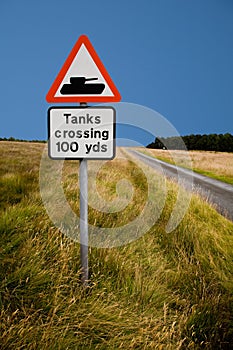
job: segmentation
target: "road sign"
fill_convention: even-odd
[[[109,74],[108,73],[87,36],[81,35],[69,55],[49,91],[46,97],[47,102],[120,102],[121,97]]]
[[[53,159],[112,159],[115,155],[115,110],[111,107],[51,107],[48,111],[49,141],[48,145],[49,151],[49,156]]]

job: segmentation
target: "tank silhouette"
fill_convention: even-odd
[[[105,84],[103,83],[85,83],[88,81],[98,80],[98,78],[88,78],[84,77],[80,76],[82,77],[71,77],[70,80],[70,84],[64,84],[59,92],[64,95],[69,95],[74,94],[76,95],[81,94],[101,94],[105,88]]]

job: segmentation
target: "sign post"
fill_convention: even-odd
[[[78,159],[80,162],[79,172],[80,194],[80,243],[81,269],[82,273],[81,278],[82,284],[86,287],[88,283],[89,276],[88,271],[88,174],[87,159],[113,159],[115,155],[115,135],[116,119],[114,107],[92,107],[87,106],[87,102],[120,102],[121,96],[87,36],[82,35],[75,44],[59,73],[46,96],[47,102],[80,102],[80,107],[50,107],[48,111],[48,132],[49,136],[48,149],[49,157],[53,159]]]
[[[88,255],[88,167],[86,159],[82,158],[79,162],[80,162],[79,167],[79,181],[80,187],[79,191],[80,199],[80,248],[81,270],[81,280],[84,287],[87,287],[89,278]],[[80,103],[80,106],[88,107],[86,103]]]
[[[87,159],[80,159],[79,177],[80,185],[80,244],[81,266],[81,279],[84,286],[87,286],[89,277],[88,268],[88,174]]]

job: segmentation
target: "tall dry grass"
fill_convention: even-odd
[[[0,175],[2,199],[1,203],[0,232],[1,249],[0,272],[0,302],[1,306],[0,321],[0,344],[1,349],[143,349],[230,349],[232,345],[233,329],[232,315],[233,311],[233,236],[233,224],[220,216],[216,211],[198,197],[194,195],[189,209],[181,224],[171,233],[166,233],[165,226],[171,214],[178,189],[176,184],[167,182],[168,196],[161,217],[148,233],[130,244],[120,247],[99,249],[89,247],[90,269],[90,285],[85,291],[80,282],[79,245],[70,240],[55,227],[47,215],[39,196],[38,178],[39,162],[43,145],[38,145],[16,144],[12,153],[12,143],[0,143],[2,153]],[[136,214],[145,199],[146,180],[131,159],[109,162],[99,173],[98,186],[105,199],[114,199],[117,195],[114,183],[123,175],[134,184],[135,193],[133,199],[136,205],[127,206],[121,219],[125,221],[128,215]],[[78,211],[76,186],[78,162],[66,162],[63,174],[64,190],[73,209]],[[109,225],[108,218],[100,213],[90,210],[89,219],[93,224],[97,219],[99,225]],[[159,185],[159,175],[151,173],[152,177],[156,176]],[[121,217],[116,218],[120,224]],[[18,180],[13,181],[14,175]]]

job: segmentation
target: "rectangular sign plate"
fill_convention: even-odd
[[[48,111],[48,147],[49,157],[53,159],[113,159],[115,155],[115,132],[116,124],[115,109],[111,107],[81,107],[51,107]]]

